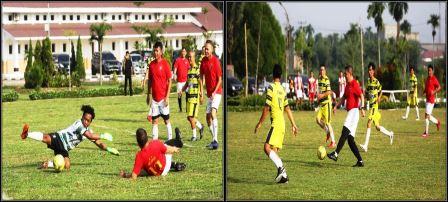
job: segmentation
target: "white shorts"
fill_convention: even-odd
[[[346,127],[350,130],[350,136],[351,134],[354,138],[355,136],[355,135],[359,119],[359,110],[358,108],[354,108],[349,111],[348,112],[347,116],[345,120],[344,125]]]
[[[176,86],[177,86],[177,92],[183,91],[182,90],[182,89],[186,83],[187,82],[178,82]]]
[[[425,113],[429,115],[431,115],[434,107],[434,103],[432,103],[426,102],[426,109]]]
[[[344,90],[342,90],[341,92],[340,90],[339,97],[340,98],[342,98],[344,94]]]
[[[169,115],[169,106],[166,106],[165,101],[164,99],[158,102],[157,102],[154,100],[152,100],[151,105],[150,111],[149,111],[148,115],[152,115],[150,116],[155,117],[161,115]]]
[[[221,98],[221,94],[215,94],[211,100],[210,96],[207,101],[206,111],[207,115],[209,113],[211,113],[213,107],[214,108],[215,108],[217,111],[220,104]]]
[[[302,90],[296,90],[296,96],[299,100],[299,98],[303,98],[303,94]]]

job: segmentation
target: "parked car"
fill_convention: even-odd
[[[146,63],[142,60],[142,56],[139,54],[130,54],[131,59],[134,69],[134,73],[137,74],[144,74],[146,71]]]
[[[103,51],[102,54],[102,73],[105,74],[110,74],[114,72],[118,73],[116,74],[121,74],[122,72],[122,63],[118,61],[112,52],[107,51]],[[94,75],[100,72],[99,61],[99,52],[95,52],[91,61],[92,65],[92,74]]]
[[[70,58],[68,54],[61,53],[63,54],[53,54],[53,60],[56,67],[59,72],[67,73],[69,70],[69,68]]]
[[[141,50],[143,51],[133,50],[135,51],[131,51],[130,54],[137,54],[141,55],[142,59],[142,61],[148,62],[147,60],[149,59],[150,61],[153,56],[152,51],[148,50]]]
[[[227,91],[228,95],[232,96],[236,96],[237,95],[243,90],[243,86],[242,82],[237,79],[238,78],[232,77],[228,77],[227,80]]]

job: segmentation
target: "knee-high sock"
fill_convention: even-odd
[[[47,162],[48,168],[53,168],[54,166],[54,164],[52,160],[48,160]]]
[[[417,105],[415,106],[417,119],[420,119],[419,114],[419,110]]]
[[[217,119],[213,119],[212,122],[213,132],[214,130],[213,135],[213,140],[217,142],[218,142],[217,135],[218,137],[218,121]]]
[[[274,163],[277,168],[282,167],[283,167],[283,164],[280,158],[277,154],[276,152],[271,150],[269,154],[269,157]]]
[[[425,121],[425,133],[428,134],[429,132],[429,121],[430,123],[429,118],[426,118]]]
[[[432,123],[437,124],[438,122],[438,121],[434,116],[430,115],[429,114],[429,119]]]
[[[200,129],[204,126],[197,120],[196,121],[196,127]]]
[[[362,161],[362,158],[356,145],[356,143],[353,136],[349,135],[348,139],[348,143],[351,150],[356,157],[358,161]]]
[[[182,110],[182,97],[178,97],[178,100],[179,110]]]
[[[192,135],[195,139],[196,137],[196,128],[194,128],[193,130],[192,128],[193,135]]]
[[[371,130],[371,128],[367,128],[366,136],[365,143],[364,142],[365,147],[367,147],[369,143],[370,136]]]
[[[168,139],[172,139],[172,130],[171,123],[167,123],[169,124],[166,124],[167,129],[167,133]]]
[[[331,141],[334,142],[335,142],[334,133],[332,126],[329,124],[327,125],[328,129],[329,133],[330,133]]]
[[[43,133],[41,132],[29,132],[28,135],[28,137],[34,140],[38,141],[42,141],[43,139]]]
[[[389,131],[382,126],[379,126],[380,130],[380,132],[381,132],[386,135],[389,136],[393,135],[392,134],[392,133],[393,132]]]
[[[159,139],[158,138],[158,124],[153,124],[152,128],[153,140]]]
[[[338,139],[338,144],[336,150],[335,149],[336,153],[336,157],[339,154],[344,145],[346,140],[347,140],[348,136],[350,136],[350,130],[346,127],[344,125],[342,132],[342,134],[339,140]]]
[[[171,167],[172,155],[173,154],[165,154],[166,160],[166,164],[164,170],[161,175],[162,176],[163,176],[167,175]]]
[[[406,111],[405,118],[408,118],[408,115],[410,110],[410,106],[409,105],[406,107]]]

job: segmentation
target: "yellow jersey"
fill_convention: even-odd
[[[198,67],[198,66],[194,67],[190,67],[188,71],[187,80],[188,88],[186,92],[186,94],[188,102],[193,103],[198,103],[199,101],[199,85],[200,71]]]
[[[283,113],[285,108],[288,104],[287,98],[286,97],[286,93],[280,82],[273,82],[268,88],[266,98],[266,105],[269,105],[270,107],[271,122],[271,126],[275,128],[284,128],[285,126],[285,122]]]
[[[367,90],[366,88],[367,94],[367,101],[368,101],[370,106],[369,107],[375,106],[376,105],[377,107],[378,101],[378,97],[381,92],[382,88],[382,87],[379,81],[375,78],[371,79],[369,77],[367,84]]]
[[[417,95],[417,78],[415,74],[411,76],[410,79],[410,94],[413,95]]]
[[[322,94],[326,92],[331,90],[331,87],[329,78],[326,76],[320,76],[318,80],[318,89],[320,94]],[[322,106],[326,104],[331,102],[331,94],[327,96],[318,100],[319,105]]]

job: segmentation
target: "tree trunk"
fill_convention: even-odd
[[[260,43],[261,33],[260,35],[261,31],[261,18],[260,16],[259,25],[258,39],[257,52],[257,64],[255,78],[255,91],[257,95],[258,93],[258,87],[257,82],[258,76],[259,60],[259,49]]]
[[[432,51],[432,61],[431,62],[434,68],[434,38],[435,38],[433,34],[433,38]]]
[[[380,46],[380,39],[378,33],[377,35],[378,49],[378,66],[380,69],[381,65],[381,61]],[[379,34],[379,31],[378,32]]]
[[[99,42],[99,62],[100,78],[100,85],[102,85],[102,64],[103,66],[102,61],[102,42]]]
[[[400,24],[398,20],[397,23],[397,29],[396,42],[398,47],[398,43],[400,31],[399,27],[400,29]]]
[[[247,61],[248,63],[247,58],[247,38],[246,31],[247,33],[246,26],[246,22],[244,25],[244,30],[245,36],[244,34],[245,40],[245,67],[246,73],[245,78],[246,76],[245,92],[245,97],[247,97],[248,93],[248,66]]]

